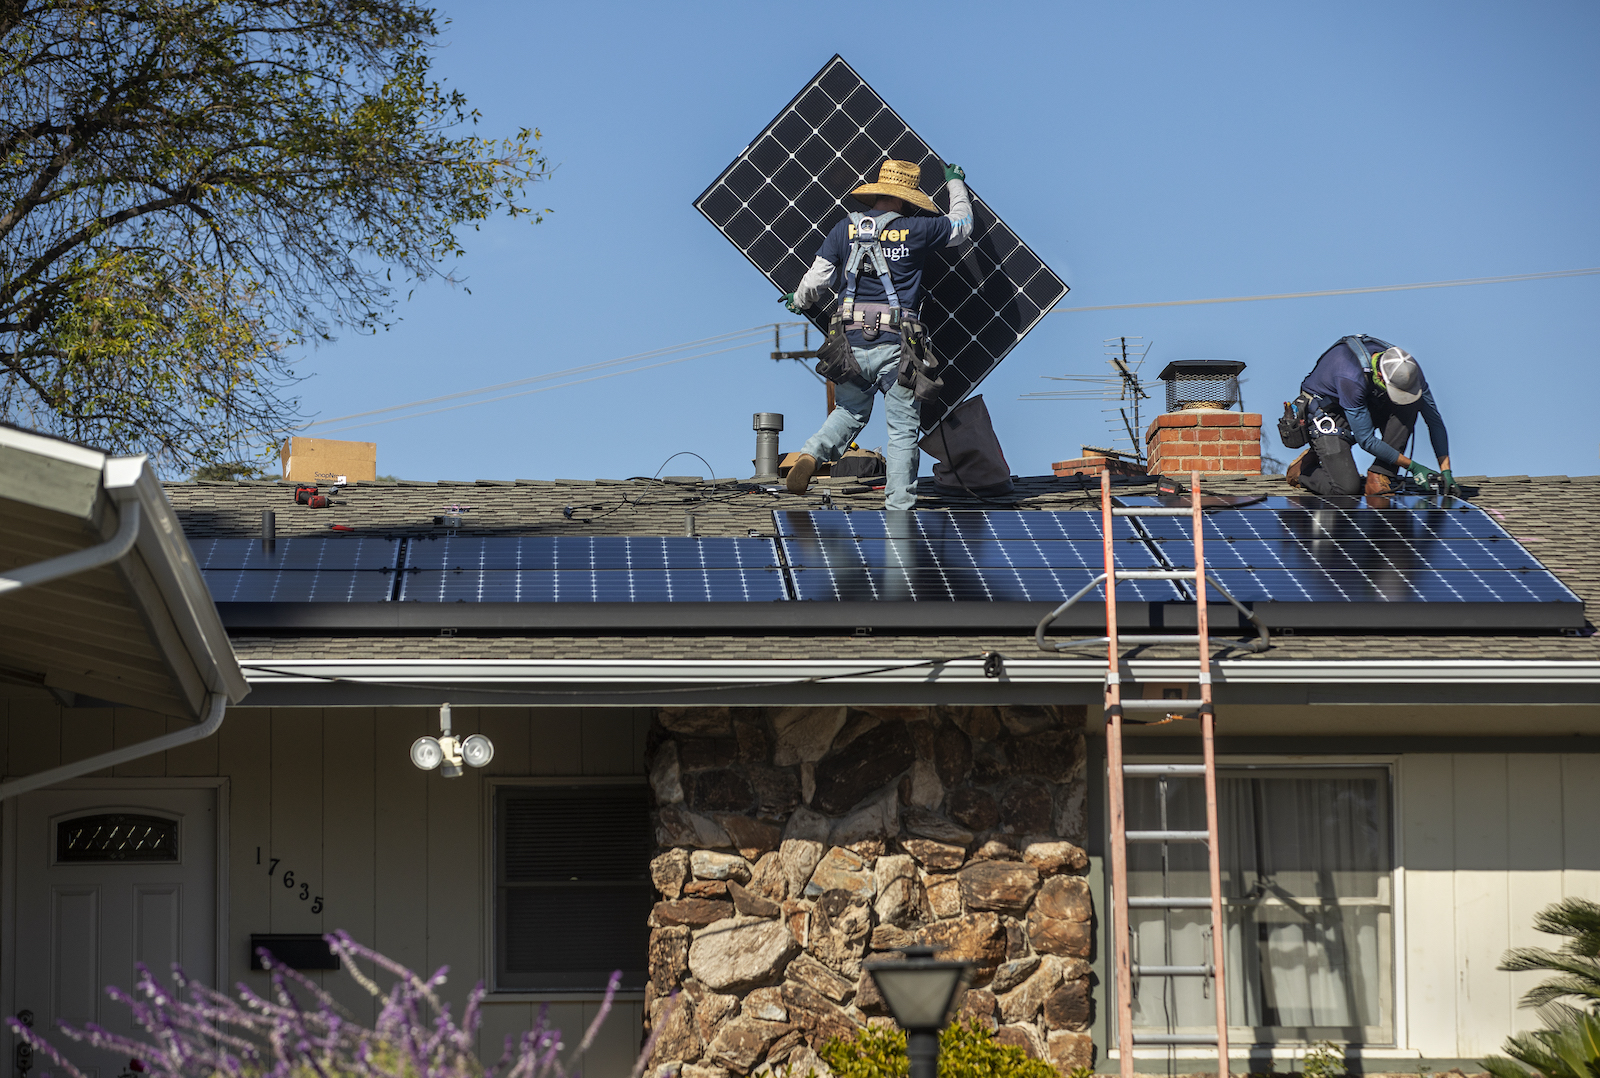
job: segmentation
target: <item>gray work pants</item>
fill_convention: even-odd
[[[1309,454],[1300,471],[1300,487],[1314,493],[1326,495],[1356,496],[1365,493],[1365,481],[1354,460],[1351,444],[1342,435],[1318,435],[1311,440]],[[1420,402],[1404,405],[1396,405],[1385,400],[1374,404],[1372,410],[1374,423],[1381,432],[1383,441],[1400,452],[1404,451],[1411,437],[1420,409]],[[1397,473],[1394,467],[1374,459],[1369,471],[1394,479]]]

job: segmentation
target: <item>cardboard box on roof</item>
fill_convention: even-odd
[[[371,481],[376,479],[376,443],[300,437],[293,437],[284,443],[280,451],[283,478],[294,481],[330,484],[341,482]]]

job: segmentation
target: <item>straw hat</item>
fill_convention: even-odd
[[[857,188],[852,192],[853,196],[866,205],[873,206],[876,196],[889,196],[899,198],[926,212],[939,213],[938,208],[932,200],[919,189],[920,177],[920,167],[914,163],[887,159],[880,168],[878,182]]]

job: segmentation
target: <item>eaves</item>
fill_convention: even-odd
[[[431,660],[331,659],[244,663],[254,706],[414,706],[444,703],[478,706],[665,706],[1098,704],[1102,698],[1105,662],[1085,659],[1009,659],[986,673],[982,656],[933,662],[661,660],[644,657],[626,660]],[[1222,660],[1213,664],[1214,690],[1219,705],[1294,704],[1595,704],[1600,698],[1600,662],[1551,660],[1317,661]],[[1192,680],[1193,664],[1167,660],[1129,659],[1122,666],[1124,688]]]

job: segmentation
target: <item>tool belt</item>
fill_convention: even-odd
[[[861,333],[864,340],[870,342],[874,341],[885,331],[900,332],[904,316],[898,307],[892,307],[888,304],[866,303],[856,303],[851,306],[849,315],[845,323],[847,331],[857,331]]]
[[[944,385],[941,377],[936,377],[940,362],[929,345],[926,325],[913,316],[903,315],[901,321],[902,350],[897,377],[898,385],[911,389],[918,403],[934,400]]]
[[[865,377],[857,361],[847,336],[847,322],[836,313],[830,324],[826,338],[818,350],[818,361],[815,368],[817,374],[830,382],[837,384],[852,384],[862,388],[870,388],[871,384]]]
[[[1293,450],[1304,447],[1308,443],[1307,426],[1307,410],[1311,394],[1303,393],[1292,402],[1285,402],[1283,415],[1278,419],[1278,428],[1280,440],[1285,448]]]

